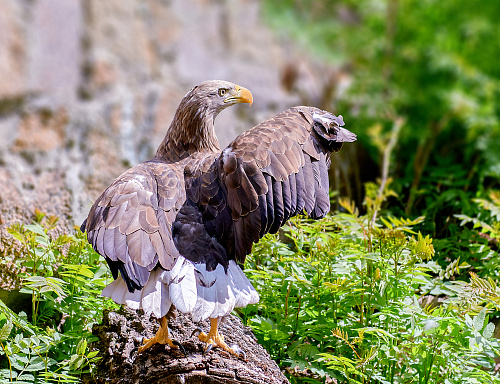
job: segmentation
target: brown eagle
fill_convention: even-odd
[[[160,320],[160,328],[154,338],[145,340],[138,352],[143,351],[156,343],[166,344],[175,349],[178,344],[168,336],[168,319],[174,307],[184,313],[189,313],[195,322],[209,318],[212,326],[208,334],[202,332],[197,336],[210,347],[218,346],[235,355],[242,353],[237,346],[228,346],[218,332],[219,322],[235,308],[258,302],[259,296],[240,268],[255,243],[267,233],[275,233],[290,217],[305,212],[312,218],[322,218],[330,210],[328,172],[331,151],[339,151],[344,142],[355,142],[356,135],[345,129],[342,117],[316,108],[302,106],[291,108],[243,133],[221,152],[214,130],[214,119],[224,109],[238,103],[252,103],[253,97],[247,89],[225,81],[206,81],[190,90],[182,100],[154,159],[131,168],[116,179],[95,202],[81,228],[96,251],[107,260],[115,280],[103,290],[103,295],[134,309],[143,309],[147,316],[152,314]]]

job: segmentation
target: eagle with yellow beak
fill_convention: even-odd
[[[207,344],[207,349],[218,347],[234,355],[244,355],[238,345],[228,346],[218,331],[219,322],[235,308],[258,302],[259,296],[241,269],[254,244],[267,233],[275,233],[290,217],[306,212],[311,218],[322,218],[330,210],[328,172],[331,152],[340,150],[344,142],[355,142],[356,135],[345,129],[342,117],[316,108],[302,106],[291,108],[263,122],[240,135],[221,152],[214,130],[214,119],[224,108],[241,103],[253,104],[253,97],[249,90],[226,81],[206,81],[190,90],[182,100],[154,159],[131,168],[116,179],[95,202],[81,228],[96,251],[106,259],[115,280],[105,288],[102,294],[133,309],[142,309],[147,316],[152,314],[160,320],[160,328],[153,338],[144,340],[139,353],[158,343],[177,348],[181,345],[170,337],[167,324],[174,308],[190,315],[195,322],[210,318],[211,327],[208,333],[200,332],[198,338]]]

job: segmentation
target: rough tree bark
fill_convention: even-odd
[[[213,349],[209,353],[204,353],[204,343],[200,342],[196,336],[190,336],[198,325],[208,334],[209,321],[194,324],[189,317],[179,313],[169,324],[172,337],[183,345],[186,355],[179,350],[175,350],[163,345],[156,345],[139,355],[137,351],[143,337],[152,337],[160,326],[154,317],[148,318],[140,313],[123,308],[118,312],[104,312],[103,324],[94,326],[93,332],[99,339],[94,345],[102,358],[94,374],[85,378],[83,383],[118,383],[122,384],[135,383],[146,384],[153,383],[158,384],[191,383],[196,384],[215,383],[231,384],[235,383],[270,384],[290,384],[264,348],[259,345],[251,329],[243,325],[240,319],[231,314],[219,328],[229,346],[237,343],[246,354],[246,361],[217,348]]]

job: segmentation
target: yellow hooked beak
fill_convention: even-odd
[[[232,102],[237,103],[249,103],[251,106],[253,102],[253,97],[250,91],[247,89],[243,87],[236,85],[235,88],[236,92],[236,96],[231,96],[225,99],[224,103]]]

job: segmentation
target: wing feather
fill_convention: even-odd
[[[127,207],[127,205],[126,204],[122,204],[118,206],[113,206],[109,207],[109,212],[107,216],[104,220],[108,223],[108,228],[114,228],[119,226]]]
[[[269,154],[270,162],[269,166],[263,169],[263,172],[265,172],[272,176],[273,178],[277,180],[282,181],[288,177],[288,173],[284,166],[279,160],[277,156],[280,155],[270,151],[267,153]]]
[[[282,195],[283,189],[280,181],[273,179],[272,178],[273,197],[273,201],[274,219],[272,224],[269,230],[269,232],[273,234],[278,231],[284,218],[284,212],[283,197]]]
[[[311,163],[313,172],[315,195],[315,201],[313,209],[310,213],[311,217],[315,219],[323,217],[329,210],[330,206],[329,204],[328,191],[324,189],[321,183],[321,178],[320,161],[315,161]]]
[[[306,156],[305,163],[303,170],[305,191],[304,196],[305,204],[304,209],[309,215],[313,211],[316,199],[316,191],[311,160],[308,156]]]
[[[280,227],[285,224],[288,219],[290,218],[291,214],[292,203],[291,200],[292,200],[290,184],[290,178],[292,175],[291,173],[290,176],[282,182],[282,193],[284,217],[280,224]]]
[[[86,221],[87,236],[94,249],[108,260],[114,276],[120,271],[130,291],[144,287],[147,282],[151,272],[159,262],[160,266],[167,270],[171,269],[178,255],[172,236],[172,224],[185,199],[183,171],[159,160],[153,160],[139,165],[127,171],[114,181],[98,199],[92,208]]]
[[[295,176],[296,184],[297,205],[296,209],[295,214],[299,214],[302,213],[305,207],[305,200],[307,193],[306,186],[305,188],[304,173],[304,168],[303,166],[299,168],[299,170]]]
[[[116,228],[111,228],[105,231],[103,240],[104,242],[104,248],[105,256],[110,259],[116,262],[117,258],[117,257],[115,253],[115,241],[114,237],[115,237]]]
[[[95,244],[96,250],[97,252],[102,255],[105,255],[104,246],[104,235],[105,229],[101,227],[98,231],[96,241],[96,246]]]
[[[293,173],[289,175],[288,181],[290,189],[289,193],[290,197],[290,217],[294,216],[298,213],[296,213],[297,205],[297,199],[296,178],[296,174],[298,173]]]
[[[262,236],[266,233],[270,232],[272,224],[273,224],[275,215],[274,204],[274,195],[272,179],[270,175],[266,174],[265,177],[268,187],[268,193],[264,196],[266,196],[267,204],[267,217],[268,215],[267,224],[264,232],[261,232]]]

